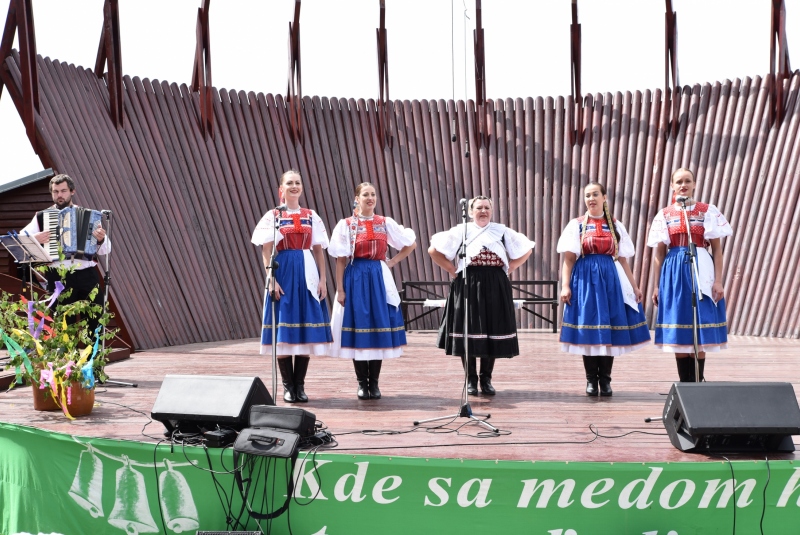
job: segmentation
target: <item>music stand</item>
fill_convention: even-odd
[[[111,282],[109,262],[112,251],[105,255],[104,280],[104,289],[103,296],[102,315],[106,314]],[[134,388],[139,387],[137,383],[124,382],[108,379],[101,381],[97,380],[100,384]],[[106,240],[110,240],[112,221],[112,214],[111,210],[102,210],[101,213],[108,216],[108,224],[106,230]],[[101,337],[102,349],[105,350],[105,340],[104,335],[106,330],[106,326],[101,324],[102,330],[102,334],[97,334]]]
[[[47,252],[37,240],[33,236],[27,235],[20,235],[13,230],[6,235],[0,237],[0,242],[14,259],[16,263],[28,266],[30,292],[31,300],[33,295],[33,265],[44,265],[50,263],[52,260]]]

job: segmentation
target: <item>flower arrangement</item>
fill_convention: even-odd
[[[14,368],[17,380],[9,387],[27,383],[43,391],[47,397],[51,397],[69,419],[73,418],[68,409],[75,388],[93,389],[97,380],[104,381],[106,377],[104,372],[105,358],[111,350],[102,341],[112,339],[116,332],[105,329],[112,315],[91,301],[99,290],[95,288],[89,299],[66,303],[72,290],[65,290],[63,285],[58,282],[51,296],[40,301],[35,293],[32,299],[17,298],[5,292],[0,292],[0,337],[10,356],[10,362],[7,368]],[[99,326],[91,332],[89,326],[92,320]]]

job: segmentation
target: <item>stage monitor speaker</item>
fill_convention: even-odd
[[[160,389],[151,413],[152,418],[163,423],[170,435],[175,429],[185,432],[194,432],[216,429],[218,425],[222,428],[231,428],[238,431],[248,426],[249,411],[252,405],[274,405],[274,402],[263,382],[257,377],[181,375],[166,375]]]
[[[663,422],[672,444],[681,451],[713,453],[758,453],[770,451],[791,452],[795,450],[791,435],[800,435],[800,409],[791,383],[744,382],[705,382],[701,383],[674,383],[668,395],[663,411]]]

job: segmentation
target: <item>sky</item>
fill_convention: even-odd
[[[386,25],[388,36],[389,91],[391,99],[475,98],[472,34],[475,27],[475,0],[386,0]],[[487,97],[491,98],[569,95],[571,0],[482,0],[482,17],[485,39]],[[664,86],[664,0],[579,0],[578,15],[582,36],[582,92],[589,93],[656,89]],[[379,91],[375,29],[379,26],[379,0],[302,0],[300,20],[303,95],[376,99]],[[770,0],[672,0],[678,15],[679,78],[682,86],[769,73]],[[294,0],[214,0],[209,7],[213,82],[215,87],[277,94],[286,92],[288,61],[288,28],[294,12]],[[123,70],[126,75],[190,84],[193,64],[197,10],[202,0],[119,0]],[[101,31],[103,0],[33,0],[38,54],[93,69]],[[43,167],[32,150],[10,96],[4,91],[0,103],[0,184],[35,173]],[[787,31],[790,54],[800,52],[800,0],[786,0]],[[0,0],[4,20],[9,0]]]

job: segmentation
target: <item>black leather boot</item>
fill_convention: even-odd
[[[478,379],[476,362],[476,358],[472,357],[468,359],[468,364],[465,364],[466,358],[461,356],[462,364],[467,370],[468,381],[467,394],[477,396],[478,394]]]
[[[353,359],[353,363],[358,383],[358,388],[357,395],[359,399],[366,400],[370,398],[369,389],[369,383],[368,378],[369,376],[368,361],[361,361]]]
[[[601,357],[596,357],[599,363],[598,372],[599,395],[605,397],[612,396],[613,391],[610,385],[611,379],[611,373],[614,360],[614,356],[599,356]]]
[[[690,357],[678,358],[676,356],[676,360],[680,382],[695,382],[694,359]]]
[[[480,375],[480,384],[481,390],[484,394],[492,396],[496,394],[496,390],[491,383],[492,374],[495,363],[495,358],[481,358]]]
[[[297,402],[308,402],[308,398],[304,390],[304,382],[310,359],[308,356],[294,356],[294,365],[293,376],[295,391],[295,397]]]
[[[705,359],[698,359],[699,371],[700,381],[705,381],[704,373]]]
[[[381,393],[379,387],[379,378],[382,365],[382,360],[369,360],[368,363],[369,385],[369,395],[370,399],[381,399]]]
[[[296,395],[294,381],[294,377],[292,361],[291,357],[277,358],[278,368],[281,375],[284,392],[283,398],[286,403],[294,403],[296,400]]]
[[[583,355],[583,360],[586,376],[587,383],[585,392],[587,396],[599,396],[599,391],[598,385],[599,377],[599,358],[594,356]]]

